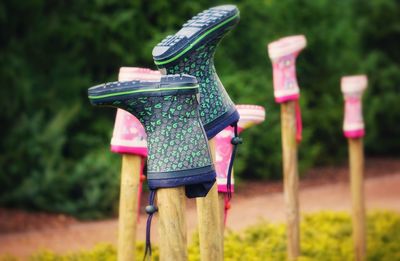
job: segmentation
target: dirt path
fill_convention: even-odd
[[[98,243],[105,242],[116,244],[117,233],[117,219],[94,222],[78,222],[59,227],[13,233],[0,234],[0,254],[9,253],[18,257],[25,258],[40,249],[47,249],[62,253],[91,248]],[[268,184],[258,183],[249,189],[234,196],[227,224],[228,228],[237,231],[264,219],[273,222],[280,222],[284,221],[283,197],[280,183]],[[329,172],[323,182],[310,182],[306,180],[301,182],[300,198],[301,210],[303,214],[326,210],[343,211],[350,211],[351,202],[348,183],[340,171],[347,172],[342,169],[331,170],[336,180],[329,179]],[[367,205],[368,210],[388,209],[400,212],[400,168],[388,168],[378,171],[379,167],[375,170],[384,174],[371,175],[366,179],[365,186]],[[196,208],[192,202],[188,202],[187,216],[189,239],[196,228]],[[142,214],[138,230],[138,240],[144,240],[145,232],[145,218]],[[152,228],[152,239],[157,243],[157,218]]]

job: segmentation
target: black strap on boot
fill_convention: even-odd
[[[237,145],[242,144],[243,140],[239,137],[238,133],[238,129],[237,122],[231,125],[234,129],[234,136],[231,140],[231,144],[233,145],[233,150],[232,152],[228,170],[227,177],[227,191],[228,199],[230,199],[232,195],[231,190],[231,180],[233,164],[235,159],[235,156],[237,152]]]
[[[154,204],[155,195],[156,191],[155,190],[151,190],[150,192],[149,199],[149,205],[145,207],[146,212],[148,215],[146,227],[146,243],[144,256],[143,260],[145,260],[147,255],[148,253],[150,258],[152,254],[151,241],[150,237],[151,227],[151,223],[154,213],[158,211],[158,209]]]

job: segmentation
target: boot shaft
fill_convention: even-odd
[[[150,179],[153,172],[167,172],[197,168],[212,165],[208,155],[209,154],[208,145],[201,123],[199,120],[197,95],[194,93],[192,94],[171,95],[150,97],[140,97],[133,99],[127,100],[124,105],[125,109],[135,115],[143,125],[148,136],[148,174]]]
[[[348,138],[354,138],[363,137],[365,134],[364,122],[362,112],[362,96],[367,86],[368,82],[366,75],[358,75],[356,76],[350,76],[342,77],[341,82],[341,88],[344,95],[344,118],[343,127],[344,135]]]
[[[215,181],[215,174],[211,161],[207,139],[199,118],[197,92],[198,94],[198,85],[196,79],[191,76],[163,76],[160,82],[140,81],[117,82],[96,86],[89,90],[89,97],[94,105],[116,107],[132,113],[143,125],[146,131],[148,143],[148,183],[151,190],[161,187],[170,187],[195,184],[207,181]]]
[[[166,74],[170,74],[183,73],[195,76],[199,82],[200,90],[200,116],[208,137],[211,138],[226,127],[237,121],[239,117],[232,101],[223,86],[216,72],[214,65],[214,54],[217,46],[225,34],[231,30],[238,22],[239,18],[239,10],[234,6],[228,5],[213,8],[206,10],[189,20],[177,34],[167,37],[153,49],[153,56],[156,64],[161,71]]]
[[[291,100],[298,100],[300,92],[296,75],[296,59],[300,52],[306,45],[306,41],[305,36],[299,35],[297,36],[293,36],[282,38],[269,44],[268,47],[268,52],[273,65],[273,83],[275,100],[279,103]]]

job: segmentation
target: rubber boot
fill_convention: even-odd
[[[297,35],[293,36],[285,37],[273,42],[268,45],[268,51],[273,67],[273,77],[274,95],[276,103],[281,103],[289,101],[296,101],[296,141],[300,143],[302,136],[302,122],[299,101],[300,91],[297,80],[296,73],[296,59],[302,49],[306,48],[306,38],[302,35]]]
[[[302,35],[296,35],[282,38],[269,44],[268,47],[269,56],[273,65],[273,75],[274,91],[275,101],[279,103],[291,100],[298,100],[299,96],[299,88],[296,76],[296,59],[302,49],[304,49],[306,45],[306,38]]]
[[[200,13],[185,23],[182,28],[174,35],[168,36],[153,49],[153,56],[155,63],[163,74],[170,74],[183,73],[195,76],[199,82],[200,88],[200,114],[203,125],[209,139],[213,138],[217,134],[228,126],[236,123],[239,119],[239,115],[235,108],[234,104],[225,90],[216,72],[214,65],[214,55],[217,46],[221,39],[239,22],[239,10],[233,5],[224,5],[211,8]]]
[[[344,121],[343,126],[344,136],[348,138],[359,138],[365,136],[365,131],[363,118],[362,111],[362,103],[361,101],[363,93],[367,87],[368,81],[367,77],[364,75],[358,75],[354,76],[350,76],[342,77],[341,82],[341,89],[344,95],[345,106],[345,110]]]
[[[147,177],[149,188],[154,191],[158,188],[185,186],[186,194],[189,198],[205,196],[215,181],[215,174],[210,155],[207,139],[199,117],[198,108],[198,84],[196,78],[188,75],[171,75],[161,77],[161,81],[138,81],[116,82],[98,85],[89,89],[89,99],[93,105],[102,106],[111,106],[125,110],[133,114],[142,123],[146,130],[148,150],[147,171]]]
[[[234,147],[232,146],[231,141],[234,135],[234,128],[229,126],[215,136],[215,166],[217,177],[218,192],[224,194],[225,202],[224,211],[224,221],[226,224],[227,214],[230,207],[230,198],[228,195],[234,192],[234,182],[233,171],[230,176],[229,168],[230,160],[232,153]],[[255,105],[235,105],[239,113],[240,117],[238,124],[238,133],[240,134],[243,130],[252,126],[256,124],[259,124],[265,120],[265,110],[263,107]],[[231,180],[231,184],[229,188],[227,185],[227,179]]]

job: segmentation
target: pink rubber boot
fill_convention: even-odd
[[[273,65],[273,77],[274,95],[276,103],[281,103],[289,101],[296,101],[297,105],[296,110],[297,133],[296,138],[299,143],[302,137],[301,136],[302,127],[301,120],[300,107],[298,104],[300,94],[300,90],[297,82],[296,73],[296,59],[302,49],[306,48],[306,38],[302,35],[296,35],[282,38],[269,44],[268,45],[268,53]]]
[[[119,109],[117,111],[111,143],[111,151],[120,154],[130,154],[142,156],[142,160],[140,176],[140,181],[138,193],[138,208],[140,208],[140,200],[142,192],[142,185],[146,177],[143,174],[143,170],[145,159],[147,156],[147,149],[146,134],[144,128],[138,119],[131,114],[123,110]],[[146,80],[153,81],[160,80],[161,74],[157,71],[144,68],[130,67],[121,67],[118,76],[118,81]],[[138,218],[139,216],[139,210],[138,212]]]
[[[359,138],[365,136],[365,131],[363,118],[362,111],[362,96],[367,86],[368,82],[367,76],[363,75],[357,75],[355,76],[348,76],[342,77],[341,82],[341,89],[344,95],[345,107],[344,123],[343,126],[344,136],[348,138]]]
[[[215,163],[214,163],[217,175],[218,193],[224,193],[225,197],[225,221],[226,223],[227,212],[230,207],[228,193],[234,193],[234,177],[230,177],[231,181],[231,185],[229,189],[227,185],[228,173],[229,165],[233,149],[231,141],[234,136],[234,128],[229,126],[215,136]],[[245,129],[262,122],[265,120],[265,110],[263,107],[255,105],[236,105],[236,109],[238,110],[240,117],[238,124],[238,132],[240,133]]]
[[[137,118],[124,110],[118,109],[114,126],[113,136],[111,140],[111,151],[122,154],[133,154],[147,157],[147,151],[146,134],[144,128]],[[144,68],[130,67],[121,67],[118,78],[119,81],[144,80],[160,80],[161,74],[157,71]]]

